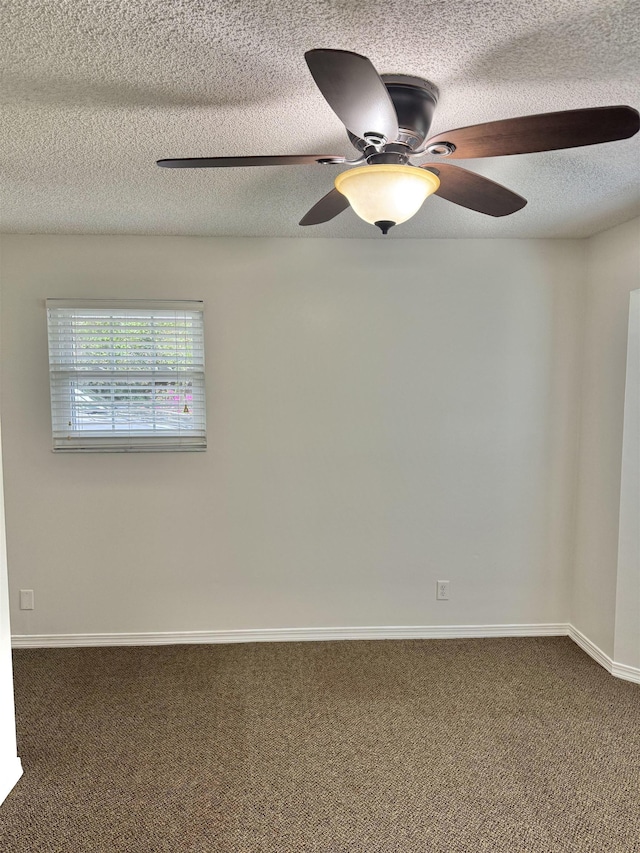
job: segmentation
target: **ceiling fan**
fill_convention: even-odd
[[[438,89],[429,81],[405,75],[379,75],[369,59],[354,52],[318,48],[305,53],[307,65],[321,93],[347,129],[348,137],[358,153],[354,159],[330,155],[305,155],[214,157],[158,160],[157,165],[169,168],[205,168],[313,164],[343,164],[353,167],[337,175],[334,188],[309,210],[299,223],[303,227],[329,221],[350,206],[364,220],[379,227],[384,235],[392,226],[411,218],[431,193],[466,208],[497,217],[511,214],[527,205],[525,198],[482,176],[441,159],[467,159],[548,151],[620,140],[633,136],[640,128],[639,112],[628,106],[596,107],[520,117],[455,129],[427,138],[438,97]],[[413,163],[426,155],[436,158],[436,162]]]

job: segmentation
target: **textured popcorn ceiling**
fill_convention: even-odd
[[[378,237],[378,231],[347,211],[328,224],[302,229],[296,222],[330,188],[340,166],[305,166],[220,170],[159,170],[156,158],[271,153],[353,153],[343,128],[318,92],[304,62],[304,51],[314,47],[349,49],[369,56],[380,73],[405,73],[429,78],[442,93],[431,132],[524,114],[612,104],[640,105],[640,4],[635,0],[444,0],[438,2],[363,0],[179,0],[4,0],[2,29],[4,82],[0,148],[2,199],[0,230],[12,232]],[[503,220],[481,215],[436,198],[429,199],[417,216],[388,237],[583,237],[627,220],[640,211],[640,134],[630,140],[568,151],[458,162],[516,190],[530,201],[525,209]]]

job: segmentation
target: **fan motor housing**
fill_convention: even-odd
[[[428,135],[439,94],[436,86],[430,82],[421,78],[405,75],[382,74],[381,77],[389,93],[397,114],[400,131],[397,142],[406,146],[411,150],[416,150],[421,147]],[[351,143],[359,150],[364,151],[368,143],[348,132]]]

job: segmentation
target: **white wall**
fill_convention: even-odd
[[[0,803],[4,800],[22,773],[21,763],[17,757],[11,650],[11,641],[5,533],[3,483],[1,462],[0,465]]]
[[[631,292],[625,396],[620,507],[620,521],[616,589],[616,607],[614,657],[617,663],[640,670],[640,289]]]
[[[566,622],[568,618],[580,370],[581,298],[584,245],[582,241],[288,240],[120,237],[12,236],[4,238],[2,362],[8,533],[14,634],[172,631],[302,626],[412,625]],[[205,300],[209,448],[206,453],[56,455],[51,452],[45,297],[201,298]],[[26,613],[16,608],[19,588],[35,589],[36,610]],[[451,601],[435,602],[435,580],[451,580]]]
[[[630,291],[640,287],[640,220],[636,219],[587,240],[586,315],[584,341],[579,473],[577,495],[575,570],[572,615],[572,623],[610,657],[614,657],[623,421]]]

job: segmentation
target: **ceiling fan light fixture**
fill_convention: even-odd
[[[372,224],[383,222],[389,226],[406,221],[416,214],[427,197],[437,191],[440,185],[439,178],[431,172],[412,166],[396,164],[373,164],[354,168],[339,174],[335,180],[335,188],[346,197],[356,214],[365,221]]]

